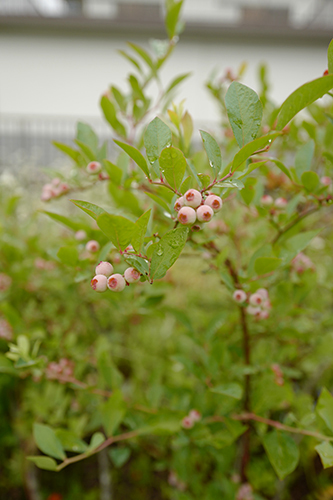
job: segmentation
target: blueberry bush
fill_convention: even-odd
[[[109,154],[89,124],[78,123],[74,145],[54,143],[72,162],[69,168],[52,172],[41,193],[42,207],[26,216],[29,201],[2,185],[0,304],[0,391],[3,428],[1,435],[3,472],[0,487],[7,498],[19,498],[22,483],[31,499],[110,498],[196,500],[328,499],[332,497],[333,435],[333,318],[332,314],[333,292],[332,172],[333,166],[333,41],[328,48],[328,70],[297,89],[278,107],[270,99],[265,66],[261,67],[259,93],[241,83],[242,71],[234,75],[230,70],[207,81],[205,86],[221,113],[219,128],[197,131],[183,101],[177,105],[174,91],[190,74],[178,75],[164,88],[159,71],[172,54],[183,26],[179,18],[183,1],[166,1],[166,40],[152,40],[151,51],[130,42],[122,54],[133,68],[122,90],[112,85],[99,101],[105,119],[110,125],[114,146]]]

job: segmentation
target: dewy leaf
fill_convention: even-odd
[[[56,471],[57,467],[57,464],[55,460],[49,457],[41,456],[28,456],[27,459],[31,461],[39,468],[44,470],[55,471]]]
[[[131,242],[134,249],[137,253],[140,253],[143,245],[151,213],[151,209],[150,209],[146,212],[136,221],[133,229],[133,233]]]
[[[44,453],[53,457],[57,459],[64,460],[66,456],[60,441],[57,437],[53,429],[48,426],[41,424],[35,423],[33,427],[33,433],[35,441],[39,449]]]
[[[256,92],[250,88],[234,80],[229,87],[225,97],[225,101],[228,117],[237,142],[240,148],[252,141],[256,138],[261,124],[263,113],[263,106]]]
[[[116,112],[115,108],[112,102],[106,96],[102,96],[100,103],[102,110],[104,114],[105,118],[116,132],[121,136],[126,137],[126,130],[123,124],[117,119]]]
[[[328,442],[325,441],[315,447],[315,449],[318,453],[321,459],[324,469],[328,468],[333,466],[333,446]]]
[[[281,264],[282,263],[282,259],[274,257],[260,257],[258,258],[257,258],[254,264],[254,269],[257,274],[260,275],[266,274],[272,272],[278,268]]]
[[[240,384],[236,383],[225,383],[227,384],[222,384],[220,385],[210,389],[210,391],[219,394],[233,398],[239,400],[242,398],[243,390]]]
[[[311,165],[314,153],[315,148],[315,144],[313,140],[311,140],[300,147],[295,156],[295,167],[297,175],[301,178],[302,173],[311,169]]]
[[[299,450],[297,445],[293,439],[287,434],[274,430],[264,436],[263,441],[264,447],[270,462],[279,478],[281,480],[294,471],[298,464],[299,458]]]
[[[120,391],[116,389],[113,393],[108,400],[102,407],[101,411],[102,413],[102,417],[103,425],[108,436],[111,436],[120,424],[122,421],[126,413],[126,405],[124,401],[123,397]]]
[[[106,213],[106,211],[100,207],[94,204],[85,201],[79,200],[69,200],[82,210],[90,216],[95,220],[97,220],[98,216],[104,213]]]
[[[166,180],[170,186],[177,190],[180,186],[183,180],[186,168],[187,163],[185,158],[182,152],[178,149],[171,146],[163,149],[159,158],[159,162],[160,168]]]
[[[150,163],[153,164],[159,157],[163,149],[171,145],[172,136],[171,131],[167,125],[161,120],[157,116],[150,123],[147,128],[144,135],[144,143],[146,150],[147,156]]]
[[[124,217],[116,215],[112,215],[106,212],[98,216],[96,220],[99,227],[102,231],[113,244],[120,250],[124,250],[128,246],[131,241],[132,236],[134,227],[134,223],[130,220]]]
[[[327,75],[307,83],[295,90],[284,102],[281,106],[278,116],[278,119],[276,129],[281,131],[295,115],[300,111],[311,104],[318,99],[322,97],[333,88],[333,75]]]
[[[148,178],[150,178],[150,174],[149,172],[147,163],[145,159],[139,150],[132,146],[128,144],[115,140],[113,141],[128,154],[135,162],[138,165]]]
[[[208,133],[204,131],[200,130],[200,133],[202,138],[203,144],[207,154],[210,166],[212,167],[214,174],[214,179],[216,179],[219,172],[222,166],[222,159],[221,152],[219,146],[214,138]]]
[[[188,232],[188,228],[184,227],[179,227],[166,233],[156,245],[151,259],[150,274],[151,279],[159,279],[165,276],[168,269],[172,266],[179,256],[186,243]]]
[[[307,191],[312,192],[316,189],[319,184],[319,177],[317,173],[312,171],[307,171],[302,174],[301,179],[303,186],[305,187]]]
[[[332,39],[329,45],[328,50],[328,54],[327,52],[328,58],[328,71],[331,75],[333,72],[333,39]]]
[[[329,429],[333,432],[333,398],[330,392],[325,388],[323,388],[317,403],[316,410],[318,414],[324,421]]]
[[[232,171],[234,171],[240,166],[252,155],[256,152],[268,148],[272,144],[276,137],[280,135],[280,132],[276,132],[268,135],[263,136],[245,145],[235,156],[232,163]]]

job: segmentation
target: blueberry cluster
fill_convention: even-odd
[[[141,276],[139,272],[134,268],[130,267],[125,270],[124,275],[117,273],[113,273],[113,267],[111,263],[103,261],[96,266],[95,271],[96,275],[94,277],[91,281],[91,287],[97,292],[104,292],[108,289],[114,292],[120,292],[124,290],[125,286],[139,281]]]
[[[260,320],[268,318],[271,307],[271,303],[269,299],[268,291],[264,288],[260,288],[254,293],[248,296],[244,290],[236,290],[233,295],[234,300],[239,304],[243,304],[247,303],[246,312],[250,315],[255,316],[256,319]]]
[[[218,195],[210,194],[204,198],[200,192],[194,189],[190,189],[182,196],[176,200],[174,208],[178,213],[177,217],[179,222],[184,225],[193,225],[196,221],[201,222],[209,222],[212,218],[215,212],[218,212],[222,207],[222,200]]]

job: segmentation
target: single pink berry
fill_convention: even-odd
[[[332,180],[331,178],[327,176],[324,176],[320,178],[321,185],[322,183],[324,186],[328,186],[332,184]]]
[[[250,295],[249,302],[252,306],[259,306],[263,303],[263,299],[262,295],[258,293],[255,293]]]
[[[116,273],[110,276],[107,281],[107,285],[110,290],[114,292],[118,292],[123,291],[126,285],[126,282],[124,278],[121,274]]]
[[[107,278],[106,276],[101,274],[97,274],[91,281],[91,287],[97,292],[105,292],[107,288]]]
[[[261,312],[261,311],[260,307],[247,306],[249,307],[246,308],[246,312],[251,315],[255,316],[259,316]]]
[[[61,179],[57,178],[53,178],[55,179],[52,179],[52,185],[56,187],[57,186],[61,183]]]
[[[101,261],[96,267],[95,270],[96,274],[100,274],[105,276],[108,277],[113,273],[113,267],[111,263],[105,261]]]
[[[194,423],[192,419],[188,416],[187,416],[182,419],[182,427],[186,429],[192,428],[194,425]]]
[[[218,212],[222,207],[222,200],[219,196],[212,194],[211,194],[205,199],[204,204],[210,206],[213,210],[214,212]]]
[[[87,242],[86,246],[86,250],[90,252],[95,253],[100,249],[100,246],[98,242],[94,240],[91,240]]]
[[[61,182],[58,189],[60,193],[67,193],[69,190],[69,185],[67,183],[63,182],[62,184]]]
[[[261,295],[263,299],[264,300],[268,300],[269,297],[267,289],[263,288],[261,288],[257,290],[256,293]]]
[[[183,197],[178,198],[175,203],[174,205],[174,209],[178,212],[184,205],[184,197],[182,196]]]
[[[134,268],[132,267],[130,267],[126,269],[124,273],[124,277],[127,283],[134,283],[139,281],[141,276],[139,272]]]
[[[233,293],[233,297],[236,302],[241,303],[245,302],[246,298],[247,298],[247,294],[242,290],[237,290]]]
[[[83,230],[78,230],[75,234],[74,236],[77,241],[81,241],[87,238],[87,235],[85,231]]]
[[[96,161],[92,161],[87,165],[86,169],[88,173],[98,173],[101,169],[102,167],[100,163]]]
[[[272,197],[269,195],[263,195],[261,198],[261,204],[264,206],[269,206],[273,205],[274,201]]]
[[[192,421],[193,422],[197,422],[201,420],[201,414],[198,410],[194,409],[191,409],[188,416]]]
[[[177,216],[178,220],[181,224],[186,225],[193,224],[196,220],[196,213],[194,209],[188,206],[183,206],[179,211]]]
[[[261,310],[259,314],[258,312],[257,318],[258,316],[258,319],[262,320],[270,318],[269,317],[269,311],[267,310]]]
[[[281,197],[275,200],[274,204],[276,208],[280,208],[282,209],[286,207],[288,202],[287,201],[285,198]]]
[[[206,205],[202,205],[197,208],[196,213],[198,221],[203,222],[209,222],[213,216],[214,215],[214,211],[210,206]]]
[[[201,204],[202,200],[202,196],[200,192],[194,189],[189,189],[184,195],[184,204],[189,207],[196,208]]]

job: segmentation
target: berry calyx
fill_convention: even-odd
[[[132,267],[130,267],[126,269],[124,273],[124,277],[127,283],[134,283],[139,281],[141,276],[139,272],[134,268]]]
[[[214,211],[210,206],[206,205],[202,205],[197,208],[196,214],[198,221],[203,222],[209,222],[213,216],[214,215]]]
[[[96,161],[92,161],[87,165],[86,169],[88,173],[96,173],[100,172],[100,171],[102,167],[100,163]]]
[[[86,246],[86,250],[92,253],[97,253],[100,248],[100,246],[98,242],[94,240],[91,240],[87,242]]]
[[[123,291],[126,285],[126,282],[124,278],[121,274],[116,273],[110,276],[107,281],[107,286],[110,290],[114,292],[118,292]]]
[[[196,220],[196,213],[194,209],[188,206],[184,206],[179,210],[178,215],[177,217],[179,222],[184,225],[188,225],[193,224]]]
[[[241,303],[245,302],[246,298],[247,298],[247,294],[242,290],[236,290],[233,294],[233,298],[236,302]]]
[[[91,287],[97,292],[105,292],[107,288],[107,278],[105,275],[101,274],[97,274],[91,281]]]
[[[222,200],[219,196],[212,194],[211,194],[205,199],[204,204],[212,208],[214,212],[218,212],[222,207]]]
[[[95,270],[96,274],[105,275],[103,276],[110,277],[113,272],[113,267],[111,263],[105,261],[101,261],[96,267]]]
[[[196,208],[201,204],[202,200],[202,196],[200,192],[194,189],[189,189],[184,195],[184,204],[189,207]]]
[[[178,212],[184,205],[184,197],[182,196],[183,197],[178,198],[175,203],[174,205],[174,209]]]

